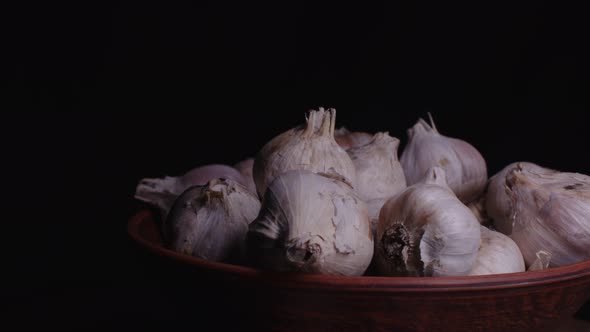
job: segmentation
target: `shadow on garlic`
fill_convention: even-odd
[[[350,186],[339,180],[328,175],[317,174],[306,170],[284,172],[273,181],[266,192],[259,216],[249,227],[248,238],[248,255],[255,266],[268,270],[281,271],[295,271],[304,273],[355,276],[363,275],[370,262],[373,254],[373,241],[370,229],[366,204],[355,193]]]
[[[480,225],[473,214],[455,195],[447,185],[445,171],[439,167],[432,167],[422,181],[409,187],[399,194],[389,199],[381,209],[377,231],[375,258],[375,265],[379,274],[393,276],[454,276],[467,275],[474,266],[480,244]]]
[[[256,186],[254,181],[253,174],[254,158],[248,158],[236,163],[233,167],[238,170],[243,177],[245,182],[244,184],[248,189],[251,193],[256,193]]]
[[[237,182],[243,185],[247,185],[247,182],[241,174],[234,168],[226,165],[216,164],[212,164],[194,168],[180,177],[147,178],[140,180],[136,188],[135,194],[134,198],[159,208],[162,220],[165,220],[176,198],[188,188],[194,186],[201,186],[207,184],[210,180],[220,178],[226,178]]]
[[[469,275],[484,275],[523,272],[525,271],[525,265],[523,257],[517,245],[510,238],[505,235],[480,225],[481,238],[481,242],[476,261],[474,266],[469,273]]]
[[[365,132],[352,132],[344,127],[335,130],[334,137],[339,146],[341,146],[345,151],[351,148],[356,147],[362,146],[369,143],[373,139],[373,135]]]
[[[226,179],[213,179],[204,186],[194,186],[183,192],[176,200],[164,225],[165,241],[168,247],[177,252],[212,261],[237,262],[243,262],[245,255],[245,241],[249,225],[258,215],[260,208],[260,203],[256,196],[248,191],[244,186],[232,180]]]
[[[437,130],[431,117],[431,126],[421,118],[408,132],[409,140],[400,158],[408,185],[414,184],[420,181],[431,167],[439,166],[445,170],[448,185],[462,202],[468,203],[478,197],[483,191],[487,181],[487,169],[485,160],[479,152],[470,144],[462,140],[441,135]]]
[[[313,110],[309,112],[305,124],[282,133],[267,143],[258,153],[254,164],[253,175],[259,197],[263,198],[267,187],[277,176],[291,170],[309,170],[315,172],[336,173],[343,177],[353,188],[356,184],[356,171],[353,164],[348,155],[335,141],[334,134],[336,111],[332,109],[325,110],[321,108],[317,111]]]

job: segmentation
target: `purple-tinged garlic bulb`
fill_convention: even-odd
[[[167,216],[169,211],[176,198],[189,187],[207,184],[211,179],[224,178],[233,180],[243,185],[248,183],[237,170],[230,166],[218,164],[212,164],[195,168],[179,177],[147,178],[140,180],[137,186],[135,194],[135,198],[141,201],[151,204],[159,209],[163,221]]]
[[[420,181],[431,167],[437,166],[444,169],[447,177],[446,181],[448,185],[462,202],[467,203],[477,198],[484,190],[487,180],[487,169],[485,160],[479,152],[470,144],[462,140],[441,135],[437,130],[431,118],[431,126],[424,119],[420,119],[408,132],[409,141],[402,154],[400,160],[406,176],[407,184],[411,185]]]
[[[475,264],[481,238],[479,223],[471,211],[455,195],[446,183],[444,169],[433,166],[422,181],[411,186],[387,201],[381,209],[377,231],[375,254],[375,265],[379,274],[393,276],[456,276],[467,275]]]
[[[489,218],[491,218],[495,229],[504,234],[509,235],[512,233],[512,219],[510,218],[512,213],[512,207],[511,198],[507,189],[506,177],[512,171],[517,168],[525,170],[532,170],[538,173],[545,173],[549,174],[557,172],[554,170],[545,168],[530,162],[514,162],[505,167],[489,179],[485,196],[485,210]]]
[[[180,253],[212,261],[241,262],[245,259],[245,242],[249,225],[258,215],[260,208],[260,203],[256,196],[239,183],[229,179],[215,179],[202,186],[191,187],[178,196],[164,224],[167,246]]]
[[[510,198],[510,213],[509,222],[512,226],[510,236],[519,247],[528,267],[537,259],[537,252],[544,251],[551,255],[550,267],[556,267],[571,264],[590,259],[590,177],[583,174],[531,169],[516,167],[506,175],[506,189]]]

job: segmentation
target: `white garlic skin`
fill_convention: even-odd
[[[317,111],[309,111],[306,124],[292,129],[279,135],[271,140],[261,149],[256,158],[253,171],[254,179],[259,197],[263,197],[267,187],[278,175],[291,170],[308,170],[318,173],[331,173],[340,175],[347,182],[354,187],[356,183],[356,171],[353,164],[348,155],[336,142],[334,138],[334,130],[336,113],[334,109],[325,110],[321,108]]]
[[[228,179],[216,179],[210,181],[207,185],[190,187],[177,198],[164,224],[167,246],[180,253],[212,261],[240,262],[244,260],[245,254],[245,240],[250,222],[254,220],[260,211],[260,203],[257,197],[240,184]]]
[[[344,127],[340,128],[335,130],[334,135],[336,142],[345,150],[356,147],[365,145],[366,144],[373,140],[373,135],[369,133],[356,131],[352,132]]]
[[[484,190],[487,180],[487,171],[486,162],[478,150],[468,143],[462,140],[445,136],[439,133],[431,120],[432,127],[421,118],[415,125],[407,131],[409,140],[400,158],[408,185],[414,184],[420,181],[431,167],[437,166],[444,169],[447,177],[446,181],[448,185],[462,202],[468,203],[478,197]]]
[[[517,245],[510,238],[503,234],[489,229],[481,225],[481,244],[478,253],[475,265],[469,273],[469,275],[484,275],[510,273],[525,272],[525,265],[523,257]]]
[[[422,181],[409,187],[401,193],[388,200],[381,209],[377,231],[375,258],[376,268],[380,274],[392,276],[455,276],[468,275],[475,263],[481,239],[479,223],[470,210],[460,201],[446,184],[444,169],[434,166]]]
[[[506,185],[506,176],[513,170],[517,168],[532,170],[536,172],[549,173],[553,173],[555,171],[530,162],[514,162],[505,167],[489,179],[485,196],[485,210],[489,218],[492,219],[494,228],[504,234],[509,235],[512,233],[512,221],[510,217],[512,212],[511,199],[509,196]]]
[[[537,252],[542,251],[548,252],[551,256],[550,267],[556,267],[571,264],[590,259],[590,177],[582,174],[542,170],[523,169],[517,167],[508,173],[506,180],[507,191],[511,200],[511,210],[510,219],[512,223],[512,231],[509,235],[519,247],[525,259],[525,263],[529,266],[537,259]]]
[[[256,193],[256,186],[254,181],[253,174],[254,158],[248,158],[236,163],[233,167],[238,170],[244,179],[245,183],[244,184],[252,193]]]
[[[283,173],[274,180],[267,190],[259,216],[250,226],[248,236],[248,255],[255,266],[265,269],[279,271],[295,271],[304,273],[355,276],[361,276],[370,264],[374,249],[366,205],[347,184],[332,177],[321,175],[305,170],[297,170]]]
[[[352,148],[347,151],[356,169],[357,177],[357,185],[355,189],[361,198],[367,202],[371,200],[388,198],[402,191],[407,187],[404,172],[397,156],[397,150],[399,146],[399,139],[392,137],[386,132],[381,132],[375,134],[370,142],[364,145]]]
[[[247,181],[243,177],[237,170],[230,166],[219,164],[212,164],[195,168],[181,176],[177,177],[173,177],[167,176],[163,178],[147,178],[140,180],[136,188],[135,198],[139,200],[153,205],[159,209],[161,214],[162,220],[165,220],[176,198],[189,187],[207,184],[211,179],[224,178],[230,179],[246,186]]]

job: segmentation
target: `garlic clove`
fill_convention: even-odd
[[[528,267],[537,259],[536,253],[542,250],[551,254],[550,267],[562,266],[590,259],[590,203],[590,177],[582,174],[542,170],[536,170],[517,167],[509,172],[506,178],[506,188],[511,201],[510,219],[512,224],[512,231],[509,236],[518,244]]]
[[[363,146],[373,140],[373,135],[365,132],[351,132],[344,127],[340,128],[335,130],[334,137],[337,143],[345,150],[355,147]]]
[[[556,171],[538,165],[530,162],[514,162],[505,167],[489,179],[485,196],[485,210],[490,219],[492,219],[494,228],[504,234],[509,235],[512,233],[512,222],[511,218],[512,208],[511,199],[508,193],[506,185],[506,176],[512,171],[517,168],[531,170],[540,173],[546,173],[550,174],[556,172]]]
[[[268,187],[259,216],[249,227],[248,240],[249,256],[256,266],[266,269],[278,271],[293,271],[317,274],[348,275],[362,275],[370,263],[373,252],[373,241],[370,229],[366,204],[358,197],[351,187],[334,177],[317,174],[307,170],[296,170],[280,174]]]
[[[308,170],[318,173],[338,173],[352,186],[356,186],[356,171],[353,164],[348,155],[336,142],[334,138],[334,131],[336,111],[332,109],[325,110],[321,108],[317,111],[310,111],[307,118],[306,124],[292,129],[277,136],[267,143],[259,152],[254,163],[253,175],[259,197],[263,197],[267,187],[276,177],[290,170]]]
[[[158,208],[161,214],[162,220],[166,219],[170,209],[176,198],[183,192],[190,187],[200,185],[204,185],[212,179],[223,178],[231,179],[245,186],[247,182],[237,170],[230,166],[218,164],[212,164],[194,168],[180,177],[147,178],[140,180],[136,188],[135,199],[148,203]]]
[[[245,240],[249,225],[256,217],[260,209],[260,201],[242,185],[230,179],[213,179],[203,186],[193,186],[184,191],[176,200],[164,225],[167,245],[174,251],[204,259],[216,261],[239,262],[243,260],[245,253]]]
[[[254,181],[253,174],[254,158],[248,158],[235,164],[233,167],[240,172],[245,181],[245,185],[251,193],[256,193],[256,186]]]
[[[523,257],[517,245],[510,238],[503,234],[489,229],[481,225],[481,243],[475,264],[468,275],[483,275],[509,273],[525,272],[525,265]]]
[[[487,179],[487,170],[486,163],[481,154],[470,144],[462,140],[441,135],[437,130],[431,117],[431,126],[421,118],[408,132],[409,140],[400,158],[408,185],[418,183],[431,167],[438,166],[445,170],[447,183],[461,201],[467,203],[475,199],[483,192]]]
[[[383,206],[379,215],[375,254],[375,265],[380,274],[395,276],[446,276],[467,275],[475,263],[481,239],[480,226],[472,212],[460,201],[446,184],[446,174],[442,168],[433,167],[420,182],[409,187],[399,194],[389,199]]]
[[[355,189],[361,198],[367,202],[376,199],[386,199],[400,192],[406,188],[406,179],[401,165],[398,160],[397,153],[399,142],[397,138],[389,136],[388,132],[381,132],[375,134],[370,142],[364,145],[351,148],[347,151],[356,169],[357,175],[357,185]]]

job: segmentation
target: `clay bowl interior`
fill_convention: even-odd
[[[542,271],[486,276],[460,277],[401,278],[387,277],[351,277],[264,272],[247,267],[207,261],[176,253],[163,247],[160,236],[155,215],[147,209],[139,212],[128,221],[128,233],[141,249],[146,250],[171,266],[179,267],[200,281],[194,283],[195,287],[219,292],[218,296],[225,310],[234,309],[242,314],[232,320],[244,319],[242,323],[266,330],[297,331],[303,330],[334,331],[346,330],[365,331],[387,330],[392,331],[521,331],[530,329],[552,331],[563,319],[569,319],[590,297],[590,261]]]

